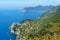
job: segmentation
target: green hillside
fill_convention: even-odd
[[[16,36],[16,40],[60,40],[60,6],[56,6],[58,7],[55,7],[52,9],[45,12],[46,13],[42,15],[39,19],[33,20],[25,20],[19,23],[13,23],[11,27],[11,32],[15,34]],[[14,25],[13,26],[13,24],[14,24]]]

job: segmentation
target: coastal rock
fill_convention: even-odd
[[[12,33],[15,34],[15,28],[18,27],[16,26],[21,24],[14,22],[11,26],[10,28]]]

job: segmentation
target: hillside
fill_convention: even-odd
[[[53,8],[55,6],[38,6],[34,7],[26,7],[20,11],[25,12],[33,12],[31,11],[38,12],[44,12]]]
[[[19,23],[13,23],[11,27],[11,32],[16,35],[16,40],[60,40],[60,6],[59,6],[52,8],[52,9],[45,12],[46,13],[42,15],[41,18],[34,20],[25,20]]]

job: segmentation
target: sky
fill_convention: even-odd
[[[0,9],[19,9],[24,7],[28,7],[33,6],[31,7],[40,5],[45,6],[51,5],[55,6],[60,5],[60,0],[0,0]]]

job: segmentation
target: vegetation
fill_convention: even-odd
[[[41,16],[42,17],[36,20],[27,20],[23,21],[18,24],[14,24],[17,25],[13,28],[14,30],[14,34],[18,35],[17,36],[17,39],[15,40],[60,40],[60,6],[58,6],[56,7],[51,10],[47,10],[49,11],[45,12],[45,14]]]
[[[53,8],[55,6],[37,6],[35,7],[26,7],[22,10],[25,10],[27,12],[33,12],[31,11],[38,12],[44,12]]]

